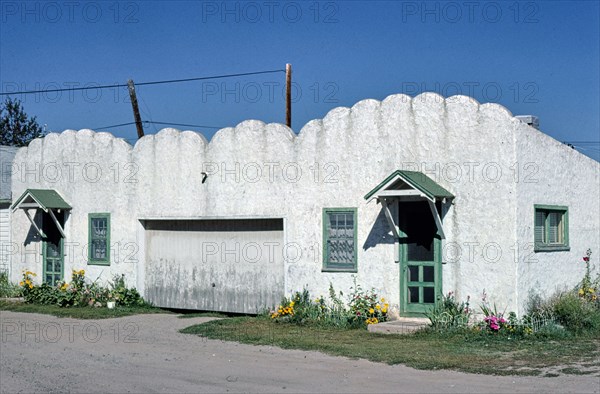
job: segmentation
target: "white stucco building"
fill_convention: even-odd
[[[23,268],[39,272],[43,281],[70,279],[70,270],[84,268],[89,278],[105,280],[121,273],[157,306],[251,313],[278,303],[281,297],[306,286],[313,295],[327,295],[329,284],[348,295],[354,275],[363,288],[374,288],[403,315],[422,314],[441,292],[455,291],[461,300],[469,296],[475,304],[484,289],[499,308],[522,312],[530,289],[547,295],[559,287],[576,285],[585,271],[580,259],[587,249],[600,250],[600,164],[517,119],[501,105],[479,103],[463,95],[445,98],[427,92],[414,98],[395,94],[382,101],[364,100],[349,108],[335,108],[324,119],[308,122],[297,135],[284,125],[251,120],[217,132],[210,143],[199,133],[169,129],[142,138],[133,146],[107,133],[69,130],[37,139],[18,151],[14,162],[12,219],[13,277],[15,281]]]
[[[11,228],[10,230],[12,194],[11,190],[12,162],[18,148],[6,146],[0,146],[0,272],[8,272],[11,267],[11,258],[14,250],[10,249],[11,241]]]

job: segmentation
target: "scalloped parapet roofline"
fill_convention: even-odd
[[[50,135],[71,132],[79,133],[84,132],[90,132],[98,136],[110,135],[116,140],[121,140],[131,147],[132,151],[136,149],[137,145],[143,145],[145,140],[163,137],[167,134],[183,133],[198,135],[204,142],[206,146],[210,145],[222,133],[228,132],[233,129],[234,132],[247,125],[252,124],[262,128],[266,127],[280,129],[287,129],[286,137],[291,140],[301,139],[308,129],[315,123],[322,124],[334,118],[339,112],[352,111],[368,103],[372,102],[380,105],[385,101],[400,100],[403,102],[410,102],[412,108],[415,102],[419,101],[427,103],[443,103],[444,106],[454,103],[468,103],[475,104],[478,108],[482,107],[499,110],[505,113],[507,117],[518,120],[505,106],[495,103],[487,103],[481,104],[475,99],[471,97],[463,95],[456,95],[445,98],[437,93],[431,92],[425,92],[413,97],[403,94],[393,94],[388,96],[382,100],[372,99],[364,99],[357,102],[351,107],[340,106],[332,108],[323,118],[318,118],[308,121],[300,130],[297,135],[293,130],[284,124],[275,122],[271,123],[266,123],[260,120],[245,120],[239,123],[234,127],[226,127],[218,130],[209,141],[201,132],[190,130],[181,130],[174,128],[164,128],[155,134],[149,134],[137,140],[133,145],[123,138],[114,136],[114,134],[102,131],[98,132],[91,129],[83,129],[79,130],[67,129],[60,133],[50,133],[45,136],[32,141],[44,139]]]

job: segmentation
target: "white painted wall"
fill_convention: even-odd
[[[285,267],[286,293],[308,287],[314,295],[327,295],[329,282],[347,295],[352,285],[351,273],[322,273],[322,208],[327,207],[358,207],[358,280],[364,288],[374,288],[394,305],[399,303],[399,266],[393,262],[396,251],[380,206],[374,202],[368,203],[362,197],[395,169],[422,171],[457,196],[444,219],[446,236],[443,272],[443,290],[454,291],[463,299],[470,295],[475,304],[484,287],[491,300],[510,310],[517,310],[522,292],[519,286],[520,266],[515,259],[514,247],[522,237],[516,226],[533,223],[532,212],[524,213],[529,202],[518,198],[520,184],[514,180],[514,165],[519,161],[522,126],[504,107],[494,104],[480,104],[468,97],[456,96],[445,99],[435,94],[427,93],[413,98],[403,95],[393,95],[382,101],[364,100],[349,108],[334,108],[324,119],[311,121],[296,136],[287,126],[251,120],[219,131],[208,144],[200,134],[166,129],[155,135],[145,136],[133,147],[109,134],[84,130],[52,134],[19,151],[15,161],[22,168],[39,169],[40,177],[24,174],[13,178],[14,195],[19,195],[28,187],[55,188],[74,208],[67,224],[67,238],[81,246],[87,243],[87,213],[92,212],[112,212],[112,243],[137,246],[136,261],[114,261],[109,270],[104,267],[85,267],[85,257],[72,252],[66,268],[86,268],[91,275],[108,279],[112,273],[123,273],[142,289],[144,284],[143,233],[138,218],[280,217],[285,219],[286,248],[290,254]],[[598,164],[569,151],[576,159],[562,162],[567,167],[577,165],[581,171],[562,171],[552,174],[554,186],[570,178],[577,178],[579,183],[590,182],[590,174],[598,171]],[[14,219],[13,239],[23,243],[30,225],[20,212]],[[21,252],[17,267],[41,270],[41,260]],[[542,145],[549,137],[532,132],[530,146]],[[62,177],[52,177],[52,162],[62,169]],[[581,253],[574,248],[564,256],[574,261]],[[584,204],[582,196],[573,194],[569,204]],[[591,188],[586,198],[598,200],[598,189]],[[96,181],[94,171],[101,168],[102,176]],[[600,228],[597,222],[589,225],[591,230]],[[209,174],[203,184],[201,170]],[[65,165],[74,169],[70,178]],[[571,148],[556,146],[557,151]]]
[[[9,207],[12,201],[11,181],[12,171],[12,162],[16,153],[19,148],[8,146],[0,146],[0,271],[10,271],[11,265],[11,260],[13,253],[13,247],[11,243],[11,239],[10,222],[11,216]]]
[[[10,210],[0,205],[0,272],[10,270],[11,245],[10,232]]]
[[[534,291],[547,297],[557,290],[571,288],[581,280],[585,272],[585,264],[582,259],[588,248],[592,249],[593,276],[600,271],[600,164],[535,129],[519,123],[516,136],[517,156],[521,167],[527,167],[527,171],[522,172],[518,187],[516,232],[521,251],[519,255],[517,291],[523,309],[530,291]],[[534,204],[568,206],[568,211],[570,251],[533,253],[532,245],[534,237]]]

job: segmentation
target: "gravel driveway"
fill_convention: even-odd
[[[600,392],[600,379],[596,376],[562,376],[555,378],[515,377],[475,375],[449,371],[422,371],[398,365],[392,366],[367,361],[328,356],[315,352],[287,350],[266,346],[254,346],[206,339],[177,332],[181,328],[211,320],[207,318],[179,319],[176,315],[154,314],[102,320],[78,320],[41,315],[0,311],[1,330],[0,357],[0,392],[113,392],[333,392],[436,392],[453,393],[476,392]]]

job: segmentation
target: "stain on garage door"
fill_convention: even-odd
[[[217,220],[160,220],[144,221],[146,248],[145,298],[156,306],[174,308],[246,313],[257,313],[278,304],[284,294],[283,219],[221,219]]]

